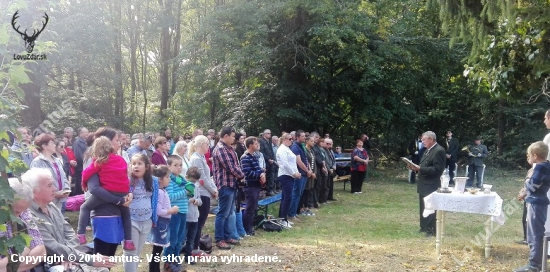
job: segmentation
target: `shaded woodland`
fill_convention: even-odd
[[[232,125],[253,135],[268,127],[275,133],[299,129],[331,134],[337,144],[352,145],[352,138],[367,132],[381,152],[395,156],[404,155],[407,145],[420,131],[433,130],[441,137],[450,128],[463,146],[479,134],[492,152],[489,162],[510,167],[524,165],[524,151],[531,142],[541,139],[547,131],[542,122],[544,113],[549,107],[547,91],[550,9],[548,1],[398,0],[161,0],[109,1],[99,0],[41,1],[3,0],[0,10],[0,92],[3,127],[15,127],[16,123],[34,129],[47,122],[50,130],[60,133],[65,126],[94,128],[105,124],[128,132],[159,131],[168,127],[175,133],[182,134],[198,127],[205,129]],[[45,11],[49,17],[48,24],[37,40],[33,54],[47,54],[47,61],[14,61],[14,54],[25,54],[24,43],[12,26],[12,15],[19,10],[18,24],[26,28],[40,28]]]

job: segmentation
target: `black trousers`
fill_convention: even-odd
[[[420,229],[423,232],[430,233],[434,235],[435,235],[436,227],[436,213],[431,214],[427,217],[423,217],[423,213],[425,208],[424,202],[424,198],[427,195],[423,195],[419,194],[419,205]]]
[[[71,189],[72,191],[70,195],[72,196],[79,195],[84,193],[82,189],[82,184],[81,186],[82,178],[82,171],[77,171],[75,170],[74,174],[72,177],[72,185],[74,185],[75,186]]]
[[[98,253],[105,256],[115,256],[116,251],[119,244],[116,244],[108,243],[96,238],[97,239],[93,239],[94,245],[93,253],[96,254]]]
[[[155,256],[163,256],[161,255],[164,248],[165,247],[154,245],[153,246],[153,251],[152,249],[153,258],[149,264],[149,271],[152,272],[160,272],[160,262],[156,262],[155,260]]]
[[[456,167],[456,160],[453,158],[449,158],[447,159],[446,160],[446,165],[448,168],[450,180],[449,182],[450,184],[454,184],[454,179],[453,181],[454,176],[454,172]]]
[[[332,200],[334,199],[333,195],[334,189],[334,179],[333,175],[329,175],[327,185],[328,189],[328,193],[327,200]]]
[[[351,186],[351,193],[360,192],[362,191],[362,187],[363,181],[366,175],[366,171],[351,171],[351,176],[350,180]]]

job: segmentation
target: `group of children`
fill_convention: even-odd
[[[111,140],[103,136],[95,140],[90,150],[90,154],[93,161],[91,165],[83,171],[82,186],[87,189],[87,182],[94,174],[98,174],[101,187],[120,199],[117,205],[120,209],[124,233],[123,250],[139,255],[143,247],[144,241],[140,238],[143,234],[148,236],[148,240],[153,246],[153,255],[178,256],[184,252],[186,259],[190,256],[203,256],[207,254],[199,250],[195,242],[199,240],[195,237],[198,233],[199,207],[202,203],[199,191],[201,174],[198,168],[194,166],[188,168],[185,177],[182,176],[182,158],[176,155],[167,156],[167,165],[152,166],[146,155],[140,154],[134,155],[131,159],[130,175],[128,175],[128,165],[122,157],[115,154]],[[108,202],[92,193],[81,207],[77,234],[80,244],[87,243],[85,234],[87,225],[90,220],[90,212],[97,207]],[[143,221],[135,218],[150,216],[149,222],[153,222],[149,234],[144,228],[134,237],[132,223],[137,220],[144,223],[148,218]],[[173,259],[173,262],[165,262],[164,271],[181,271],[181,265]],[[159,258],[154,258],[149,267],[149,271],[160,271]],[[139,207],[131,207],[130,203],[139,199]]]

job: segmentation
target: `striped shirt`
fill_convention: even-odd
[[[222,141],[219,141],[217,145],[214,149],[212,153],[213,163],[213,173],[214,179],[219,190],[224,186],[232,188],[237,188],[237,181],[245,177],[239,165],[239,162],[236,155],[235,151],[229,146]]]
[[[253,154],[246,152],[241,159],[241,167],[245,175],[246,187],[261,187],[260,176],[263,172],[263,171],[259,164],[259,159]]]

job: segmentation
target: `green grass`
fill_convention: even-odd
[[[343,192],[343,183],[335,184],[335,197],[339,201],[325,205],[315,211],[316,216],[304,218],[290,230],[277,233],[258,231],[256,236],[244,239],[241,245],[229,251],[214,250],[213,255],[218,257],[231,255],[250,256],[256,254],[268,256],[277,255],[282,262],[270,263],[203,263],[193,266],[188,266],[188,271],[433,271],[510,271],[514,268],[526,264],[528,255],[528,247],[515,244],[522,236],[521,218],[522,208],[518,209],[507,215],[507,222],[494,232],[492,258],[484,259],[484,249],[475,245],[476,235],[483,233],[486,216],[460,213],[447,213],[446,238],[441,257],[435,255],[435,238],[425,238],[419,233],[418,198],[415,185],[406,182],[406,169],[397,169],[377,170],[363,185],[363,194],[355,195],[349,193],[349,183]],[[513,202],[522,184],[525,171],[506,172],[489,168],[486,170],[485,183],[494,185],[492,189],[504,199],[504,208],[508,203]],[[213,220],[209,219],[204,233],[213,234]],[[277,214],[277,204],[268,210],[270,214]],[[143,263],[139,271],[147,271],[147,265]],[[122,265],[118,265],[113,271],[122,271]],[[150,247],[146,246],[143,255],[150,252]],[[522,207],[522,203],[516,202],[516,207]]]

